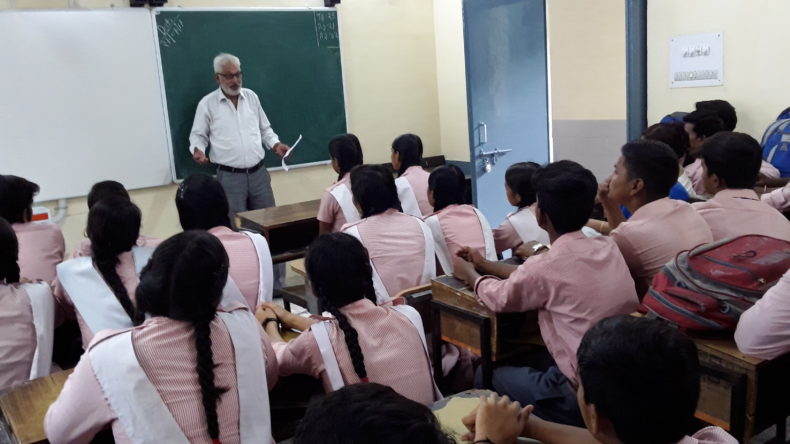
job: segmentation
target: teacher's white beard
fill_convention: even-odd
[[[240,94],[241,90],[241,86],[239,86],[239,88],[235,90],[230,88],[223,85],[224,86],[221,86],[222,91],[227,95],[232,96],[236,96]]]

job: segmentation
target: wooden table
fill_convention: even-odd
[[[0,410],[2,414],[0,418],[0,443],[18,443],[22,444],[47,442],[43,426],[44,417],[49,407],[58,396],[66,380],[73,370],[72,369],[59,372],[5,389],[0,394]]]
[[[733,338],[721,338],[692,335],[697,346],[702,369],[701,390],[697,413],[697,417],[706,422],[723,427],[743,443],[771,425],[782,424],[777,429],[777,442],[785,442],[785,419],[790,413],[790,354],[768,361],[746,356],[739,352]]]
[[[441,357],[441,342],[444,341],[466,349],[481,357],[482,361],[483,384],[485,388],[492,388],[493,363],[511,358],[534,350],[541,345],[536,312],[518,313],[495,313],[479,303],[471,289],[463,282],[452,276],[440,276],[432,281],[432,296],[431,307],[433,315],[432,335],[433,339],[433,356]],[[433,359],[436,381],[442,381],[441,359]]]
[[[268,241],[274,263],[280,263],[303,257],[307,247],[318,235],[318,222],[316,218],[318,211],[320,200],[309,201],[243,212],[237,214],[241,228],[261,233],[265,236]]]

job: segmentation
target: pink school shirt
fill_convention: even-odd
[[[56,277],[53,286],[54,288],[53,293],[56,305],[56,326],[63,319],[76,319],[81,329],[83,349],[91,342],[96,332],[92,332],[77,309],[68,293]],[[139,282],[133,257],[132,252],[125,252],[118,255],[120,263],[117,265],[116,270],[133,304],[135,303],[135,291]]]
[[[36,333],[29,297],[23,288],[18,284],[0,284],[0,389],[29,379],[34,354],[37,346]]]
[[[669,260],[673,259],[680,251],[691,249],[699,245],[712,242],[713,236],[705,221],[688,203],[668,198],[663,198],[644,205],[635,211],[630,219],[622,223],[610,233],[610,237],[616,242],[634,278],[640,297],[644,295],[653,278]]]
[[[707,201],[692,204],[693,208],[702,216],[709,226],[715,241],[730,237],[751,234],[756,234],[769,236],[790,241],[790,222],[779,211],[762,202],[755,192],[750,189],[725,189],[717,193],[714,197]]]
[[[776,209],[783,212],[790,209],[790,182],[785,186],[761,195],[760,197],[763,202]]]
[[[132,332],[133,347],[140,365],[189,441],[193,443],[210,443],[196,370],[196,355],[193,330],[190,324],[163,317],[152,317]],[[50,443],[87,443],[98,432],[111,424],[116,443],[131,443],[97,380],[89,356],[85,354],[69,377],[59,397],[50,407],[45,418],[45,430]],[[239,402],[234,349],[228,332],[223,322],[215,318],[211,325],[213,359],[216,365],[215,372],[215,386],[228,388],[227,392],[221,395],[217,408],[221,441],[225,444],[239,443]],[[259,337],[249,340],[260,340],[266,364],[267,387],[272,388],[278,379],[276,359],[267,335],[261,329]],[[93,342],[98,342],[113,332],[109,331],[97,336]]]
[[[393,296],[403,290],[421,285],[426,251],[425,238],[418,218],[405,214],[393,209],[364,219],[353,224],[348,224],[343,227],[343,232],[352,227],[357,227],[363,244],[368,251],[369,256],[389,295]]]
[[[85,256],[91,256],[92,254],[90,239],[86,238],[81,240],[77,248],[72,253],[69,258],[72,259]],[[143,235],[140,235],[137,240],[136,246],[143,247],[155,248],[164,240]]]
[[[337,232],[341,230],[346,221],[343,211],[335,197],[331,194],[332,190],[340,186],[346,186],[350,190],[350,174],[346,173],[340,180],[325,190],[321,198],[317,218],[321,222],[332,224],[332,233]]]
[[[418,203],[418,205],[423,216],[430,215],[434,211],[432,206],[428,200],[428,179],[430,174],[420,166],[411,166],[405,170],[401,177],[405,177],[408,181],[414,193]]]
[[[247,235],[234,231],[227,227],[219,226],[207,230],[221,241],[228,255],[230,264],[229,275],[237,285],[248,304],[249,309],[256,310],[260,280],[260,261],[252,241]]]
[[[736,444],[739,442],[724,430],[719,427],[714,426],[710,426],[702,429],[697,432],[691,437],[687,436],[680,440],[677,444]]]
[[[691,181],[695,192],[700,196],[709,196],[706,191],[704,186],[703,177],[704,173],[702,165],[702,159],[697,159],[693,162],[685,167],[686,174]],[[781,177],[779,170],[769,163],[763,160],[760,167],[759,174],[761,174],[768,178],[777,179]]]
[[[449,254],[453,257],[462,247],[470,247],[476,250],[484,257],[486,256],[484,235],[483,228],[473,206],[469,205],[451,205],[438,212],[426,217],[437,216],[444,240],[447,246]]]
[[[790,269],[780,279],[776,285],[767,291],[763,297],[757,301],[755,305],[744,312],[740,317],[735,334],[735,339],[739,350],[744,354],[764,359],[772,359],[790,351]]]
[[[366,298],[347,305],[340,309],[357,332],[369,381],[389,386],[402,395],[425,405],[431,405],[434,400],[433,384],[431,376],[431,366],[418,333],[414,326],[406,317],[390,307],[377,306]],[[308,329],[295,339],[287,343],[281,342],[274,343],[280,375],[305,374],[321,379],[327,392],[332,390],[320,352],[312,331]],[[343,333],[335,320],[328,324],[327,330],[345,385],[361,382],[353,367]]]
[[[63,261],[65,250],[65,243],[61,230],[58,225],[51,223],[31,223],[22,224],[16,223],[12,225],[17,237],[19,246],[19,255],[18,262],[20,269],[20,277],[32,280],[40,279],[51,284],[56,276],[56,266]]]
[[[597,321],[609,316],[631,313],[637,309],[639,304],[632,279],[627,266],[615,243],[607,237],[588,238],[580,231],[564,234],[554,241],[549,251],[529,258],[512,273],[508,279],[501,280],[492,276],[483,276],[476,281],[474,288],[478,299],[493,312],[523,312],[538,309],[538,322],[543,340],[562,373],[575,384],[577,363],[576,352],[583,336]]]

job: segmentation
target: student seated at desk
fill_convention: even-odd
[[[564,160],[543,167],[535,173],[534,181],[537,195],[536,217],[541,227],[548,232],[552,245],[548,251],[530,257],[519,267],[485,260],[473,250],[465,248],[454,261],[454,275],[473,287],[478,299],[491,310],[498,313],[537,310],[540,331],[548,351],[527,357],[529,367],[501,367],[494,370],[493,385],[497,392],[507,395],[525,405],[534,403],[539,416],[564,423],[582,424],[575,401],[576,367],[575,353],[582,336],[597,321],[610,315],[630,313],[638,308],[638,301],[627,265],[613,240],[607,237],[588,238],[580,231],[593,209],[597,183],[592,173],[575,162]]]
[[[495,261],[497,257],[492,232],[489,224],[484,215],[472,205],[464,204],[464,198],[466,185],[464,173],[456,165],[445,165],[435,169],[430,173],[428,185],[428,199],[436,212],[423,219],[432,232],[435,250],[441,270],[452,271],[452,258],[465,246],[473,249],[489,260]]]
[[[297,429],[293,444],[313,444],[318,443],[351,444],[363,443],[392,444],[414,443],[425,444],[455,444],[455,440],[444,432],[440,423],[428,407],[404,397],[389,387],[373,383],[359,383],[342,388],[311,404]]]
[[[362,218],[353,202],[353,196],[351,192],[349,175],[352,168],[363,163],[363,154],[359,139],[353,134],[349,133],[336,136],[331,139],[328,146],[332,167],[338,175],[337,181],[325,190],[321,198],[317,218],[319,222],[319,234],[326,234],[340,231],[344,224],[356,222]]]
[[[133,300],[139,274],[150,258],[154,249],[135,246],[139,235],[141,216],[139,208],[130,201],[122,198],[109,198],[100,201],[93,206],[88,215],[87,234],[91,242],[91,255],[65,261],[57,267],[57,278],[54,284],[54,292],[59,311],[67,319],[77,319],[81,331],[83,348],[87,346],[95,334],[101,330],[132,327],[135,320],[135,304]]]
[[[501,225],[493,230],[493,236],[497,253],[516,248],[523,243],[535,241],[545,245],[550,245],[548,234],[539,226],[535,217],[536,198],[532,180],[533,174],[541,167],[535,162],[520,162],[512,165],[505,171],[505,187],[507,200],[511,205],[516,206],[517,210],[509,214]]]
[[[54,303],[49,284],[44,282],[20,283],[20,271],[17,263],[18,245],[16,236],[10,224],[4,219],[0,217],[0,389],[26,380],[49,375],[51,366],[54,325]]]
[[[371,261],[377,302],[381,304],[394,297],[403,290],[426,284],[436,276],[435,251],[431,231],[421,219],[401,212],[401,206],[393,178],[387,169],[378,165],[363,165],[353,169],[350,175],[352,192],[363,219],[355,223],[345,225],[342,231],[360,240],[367,250]]]
[[[577,352],[579,385],[577,401],[587,429],[551,422],[530,413],[529,407],[520,411],[499,409],[499,415],[489,417],[489,421],[495,421],[500,428],[522,427],[522,436],[533,438],[545,444],[582,444],[611,443],[670,444],[736,444],[737,440],[719,427],[705,427],[692,436],[685,435],[695,424],[695,414],[700,388],[700,373],[697,350],[694,342],[683,333],[661,321],[629,316],[616,316],[602,320],[585,334]],[[468,428],[477,430],[476,411],[463,419]],[[496,444],[510,444],[505,441]]]
[[[56,224],[48,222],[37,223],[31,222],[33,198],[39,191],[38,185],[20,177],[10,175],[0,176],[0,216],[10,222],[17,236],[19,247],[19,264],[21,278],[32,280],[40,279],[48,283],[52,283],[56,276],[56,266],[63,260],[65,249],[65,243],[60,227]]]
[[[102,332],[93,341],[47,413],[45,420],[46,435],[52,444],[87,442],[99,431],[111,425],[116,443],[142,442],[181,443],[191,442],[224,443],[271,442],[268,391],[277,381],[277,367],[271,344],[252,314],[241,304],[220,314],[217,309],[228,274],[229,261],[222,244],[214,237],[202,231],[189,231],[175,235],[161,244],[143,271],[137,291],[137,320],[148,318],[140,325],[131,329]]]
[[[699,197],[695,191],[693,185],[685,172],[683,165],[688,154],[689,146],[689,139],[682,124],[659,123],[650,126],[642,132],[641,138],[645,140],[652,140],[662,142],[668,145],[678,158],[678,174],[677,181],[670,190],[669,197],[678,200],[687,201],[691,198],[698,199]]]
[[[398,194],[404,213],[419,217],[429,216],[434,211],[433,206],[429,203],[427,194],[429,173],[422,168],[423,145],[419,136],[412,134],[404,134],[393,140],[391,159],[392,165],[398,175],[396,182]]]
[[[122,184],[116,181],[106,180],[94,184],[88,194],[87,199],[87,205],[89,211],[98,201],[109,198],[118,198],[131,200],[128,192]],[[72,259],[78,257],[91,255],[91,244],[88,238],[82,240],[77,248],[71,255]],[[146,247],[155,248],[162,240],[147,236],[141,234],[138,239],[136,245],[142,247]]]
[[[724,124],[722,120],[715,111],[708,110],[698,110],[688,114],[683,118],[685,131],[688,135],[689,143],[689,147],[688,156],[695,161],[685,166],[685,172],[692,184],[694,191],[700,199],[706,199],[711,196],[706,193],[702,175],[702,168],[700,155],[702,148],[702,144],[705,139],[719,132],[724,131]]]
[[[788,270],[775,285],[766,292],[755,304],[741,315],[735,334],[735,340],[739,350],[747,355],[769,360],[790,352],[790,270]]]
[[[704,219],[710,227],[714,240],[749,234],[758,234],[790,241],[790,222],[780,212],[761,201],[753,189],[759,172],[762,153],[759,143],[746,133],[719,133],[706,140],[701,153],[705,189],[714,196],[709,201],[694,203],[693,207]]]
[[[193,174],[184,180],[179,187],[175,199],[181,225],[184,230],[206,230],[218,238],[225,248],[230,259],[230,280],[238,287],[251,310],[255,310],[258,305],[272,300],[274,283],[272,258],[267,241],[261,234],[244,231],[237,232],[232,229],[229,218],[228,202],[223,187],[215,178],[204,174]]]
[[[763,202],[776,209],[782,212],[788,211],[790,208],[790,182],[788,184],[782,187],[761,195],[760,197]]]
[[[662,142],[646,140],[637,140],[624,145],[612,175],[600,186],[598,197],[604,208],[611,229],[610,236],[617,244],[634,278],[637,293],[641,298],[647,290],[654,276],[681,251],[689,249],[713,240],[710,230],[704,220],[688,203],[668,198],[669,191],[677,181],[677,158],[670,148]],[[620,208],[622,204],[634,215],[625,222]]]
[[[321,379],[327,392],[338,390],[346,385],[369,381],[387,385],[408,398],[425,405],[430,405],[441,397],[434,383],[421,318],[415,309],[407,305],[391,306],[376,306],[369,256],[363,246],[356,238],[343,233],[336,233],[321,236],[310,245],[305,262],[307,277],[322,310],[332,314],[334,319],[321,322],[292,314],[275,303],[264,304],[255,314],[272,340],[277,357],[280,375],[305,374]],[[277,323],[278,319],[286,327],[303,331],[297,338],[287,343],[282,340]]]

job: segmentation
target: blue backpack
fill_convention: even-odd
[[[790,107],[780,113],[780,114],[775,122],[768,127],[763,136],[761,143],[763,150],[763,158],[777,168],[780,172],[782,177],[786,177],[790,176]]]

